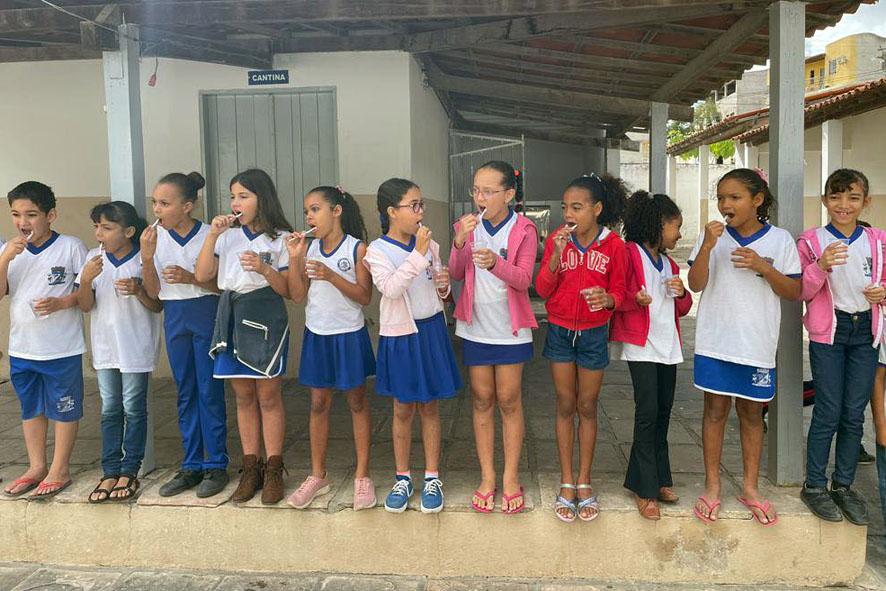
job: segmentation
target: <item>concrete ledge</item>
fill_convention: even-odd
[[[166,567],[281,572],[327,572],[440,576],[497,576],[642,581],[746,584],[769,583],[815,586],[850,584],[861,574],[865,559],[866,527],[821,522],[804,509],[794,488],[765,490],[779,510],[780,522],[767,528],[749,519],[749,513],[734,500],[734,490],[724,489],[721,521],[707,525],[691,515],[691,501],[699,491],[694,486],[678,487],[685,500],[665,510],[660,522],[643,521],[615,477],[594,482],[600,495],[601,516],[593,522],[560,523],[552,513],[557,474],[540,473],[537,482],[527,490],[531,509],[520,515],[478,515],[468,510],[469,487],[455,479],[447,492],[447,509],[438,515],[424,515],[412,509],[395,516],[379,508],[354,513],[344,502],[320,501],[309,511],[225,504],[198,507],[186,499],[179,505],[153,503],[159,478],[149,479],[142,497],[134,504],[87,505],[84,496],[94,485],[93,474],[80,473],[77,486],[54,502],[0,501],[0,521],[5,525],[0,542],[0,560],[60,563],[90,566]]]

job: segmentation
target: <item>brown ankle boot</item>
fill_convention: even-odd
[[[263,480],[263,464],[260,458],[255,455],[244,455],[239,484],[232,497],[233,502],[241,503],[249,501],[262,486]]]
[[[285,470],[283,463],[282,456],[276,455],[268,458],[264,474],[264,481],[261,502],[266,505],[276,504],[284,498],[283,482],[283,474]]]

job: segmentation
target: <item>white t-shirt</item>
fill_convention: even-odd
[[[766,280],[751,270],[735,268],[731,260],[732,250],[743,246],[753,249],[758,255],[771,261],[775,269],[789,277],[801,277],[801,268],[797,249],[790,232],[767,224],[749,238],[742,238],[734,229],[727,227],[710,254],[708,283],[701,296],[698,309],[695,354],[758,368],[774,368],[780,326],[781,312],[780,298],[775,294]],[[689,258],[691,264],[696,257],[704,238],[702,232]]]
[[[508,345],[529,343],[533,340],[531,328],[520,328],[515,338],[512,329],[506,283],[487,270],[475,266],[473,298],[470,324],[457,319],[456,335],[467,340],[478,343],[501,345]],[[474,240],[485,240],[489,249],[503,258],[507,256],[508,236],[516,225],[517,217],[512,209],[506,218],[495,227],[486,219],[474,230]]]
[[[665,281],[674,276],[667,256],[658,255],[657,261],[653,261],[652,255],[641,245],[639,245],[644,274],[643,285],[646,291],[652,298],[652,303],[648,306],[650,322],[646,345],[640,346],[629,343],[613,343],[615,350],[620,349],[620,359],[625,361],[644,362],[651,362],[671,365],[683,362],[682,349],[675,321],[675,298],[668,297]]]
[[[863,230],[862,226],[857,226],[849,240],[849,257],[845,264],[833,266],[828,276],[828,284],[832,294],[835,308],[851,314],[871,310],[871,305],[864,296],[863,289],[872,283],[872,265],[871,246],[867,235]],[[815,230],[822,252],[830,243],[846,239],[843,235],[830,224]]]
[[[429,318],[439,313],[443,310],[433,279],[432,269],[429,263],[428,269],[414,277],[407,291],[414,320],[420,320]],[[412,237],[409,244],[404,244],[383,235],[371,243],[371,247],[385,254],[395,267],[399,268],[414,249],[416,238]],[[433,262],[430,247],[424,257],[429,261]]]
[[[267,264],[280,271],[288,269],[288,252],[285,241],[286,231],[278,230],[277,237],[273,240],[263,231],[253,234],[246,225],[239,228],[230,228],[219,236],[214,249],[215,255],[219,258],[217,283],[220,290],[231,290],[240,293],[248,293],[269,286],[267,279],[259,273],[243,271],[239,256],[241,252],[252,251],[258,253]]]
[[[82,241],[75,237],[52,232],[51,237],[39,247],[28,244],[26,249],[10,262],[7,275],[10,299],[10,319],[9,356],[32,360],[52,360],[81,354],[86,351],[81,311],[76,306],[37,318],[33,313],[30,301],[41,298],[66,296],[74,291],[74,279],[85,261],[87,250]]]
[[[308,292],[305,313],[305,325],[313,334],[324,335],[343,334],[357,331],[364,327],[364,318],[361,305],[347,297],[330,282],[321,280],[311,280]],[[361,240],[349,235],[343,235],[341,242],[329,253],[322,251],[322,241],[318,239],[312,240],[306,253],[306,260],[318,260],[334,272],[349,282],[356,284],[356,251]]]
[[[95,305],[91,312],[90,332],[93,368],[98,369],[117,369],[124,373],[143,373],[153,371],[157,356],[160,333],[160,315],[150,311],[141,304],[135,296],[118,296],[114,284],[115,280],[142,276],[142,267],[138,247],[118,261],[111,253],[104,252],[102,272],[91,282],[95,297]],[[99,248],[88,252],[87,261],[99,254]]]
[[[183,300],[192,299],[208,295],[217,295],[211,291],[192,284],[169,284],[163,280],[162,269],[167,266],[177,265],[193,274],[198,255],[210,226],[195,219],[194,226],[186,236],[180,236],[172,230],[166,230],[161,226],[157,225],[157,245],[154,260],[155,267],[160,283],[159,300]]]

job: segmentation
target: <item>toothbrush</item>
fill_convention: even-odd
[[[482,221],[483,218],[485,213],[486,208],[482,208],[477,215],[477,218],[478,222]]]
[[[33,229],[28,235],[26,238],[26,242],[30,242],[32,240],[34,233]]]
[[[310,229],[306,230],[303,234],[303,236],[306,236],[312,233],[316,230],[316,227],[311,227]]]
[[[568,232],[571,233],[577,228],[577,224],[571,223],[566,223],[565,226]]]
[[[157,218],[151,225],[152,228],[155,228],[160,222],[161,221],[160,218]]]
[[[311,227],[311,228],[307,230],[302,234],[302,238],[304,238],[315,231],[317,227]],[[295,235],[293,234],[289,236],[288,241],[292,242],[295,238]]]

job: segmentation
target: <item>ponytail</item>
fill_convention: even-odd
[[[570,182],[566,189],[577,188],[586,190],[589,194],[591,203],[602,203],[602,210],[597,219],[598,224],[612,229],[623,220],[628,194],[627,186],[622,179],[606,174],[601,177],[594,173],[590,173],[577,178]]]
[[[333,208],[339,205],[342,209],[342,213],[340,218],[340,222],[343,233],[350,235],[365,242],[367,239],[367,233],[360,209],[354,197],[343,189],[341,186],[319,186],[310,190],[307,194],[314,193],[319,193],[328,204]]]
[[[524,179],[522,173],[507,162],[501,161],[489,161],[479,167],[477,170],[489,168],[501,173],[502,177],[501,183],[506,190],[515,189],[515,195],[514,199],[515,203],[515,211],[519,213],[523,212],[524,208],[523,200],[524,198],[524,189],[523,191]]]
[[[662,227],[665,221],[675,218],[681,215],[680,209],[671,198],[663,194],[652,194],[643,190],[633,193],[627,201],[623,226],[625,238],[630,241],[639,244],[661,245]]]

